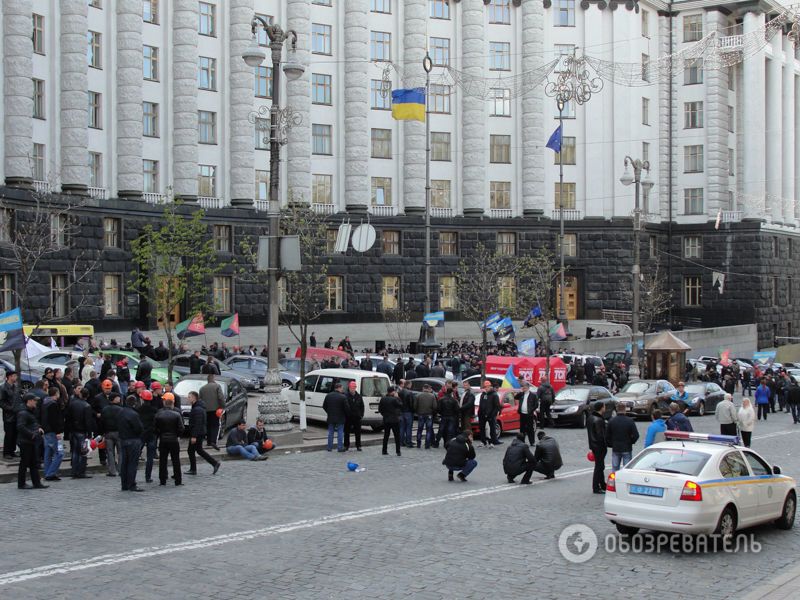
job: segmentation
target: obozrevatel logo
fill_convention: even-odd
[[[598,546],[598,540],[596,535],[592,529],[583,524],[574,524],[566,527],[561,533],[558,540],[558,548],[564,558],[573,563],[583,563],[591,559],[596,553]]]

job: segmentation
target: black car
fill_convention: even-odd
[[[569,425],[585,428],[594,402],[603,401],[606,406],[604,417],[609,420],[615,411],[616,399],[606,388],[601,386],[587,385],[574,385],[562,388],[556,395],[551,408],[551,414],[556,425]]]
[[[671,397],[676,391],[673,385],[668,380],[635,380],[629,382],[622,390],[617,393],[617,399],[626,405],[629,415],[636,418],[650,419],[654,409],[659,409],[665,415],[671,401]]]
[[[258,390],[262,385],[262,381],[257,377],[240,372],[233,369],[228,365],[221,361],[215,359],[215,363],[218,367],[221,375],[237,380],[246,390],[253,391]],[[178,373],[183,377],[190,373],[190,365],[191,353],[185,353],[173,357],[173,370]],[[205,364],[208,357],[205,355],[201,355],[201,358]]]
[[[247,393],[237,380],[222,375],[216,377],[215,381],[221,386],[226,399],[226,408],[220,420],[219,440],[223,437],[226,432],[236,426],[239,421],[245,419],[247,410]],[[189,426],[189,417],[191,406],[188,400],[188,394],[191,390],[199,393],[200,388],[207,383],[207,376],[202,374],[186,374],[175,385],[174,390],[181,398],[181,412],[185,427]]]
[[[688,395],[688,400],[686,403],[680,402],[682,410],[688,408],[690,414],[702,416],[708,413],[714,413],[716,409],[717,404],[723,400],[725,392],[720,386],[712,382],[688,383],[684,388]]]
[[[414,396],[423,391],[423,386],[427,384],[431,386],[433,394],[437,396],[447,382],[446,378],[428,377],[426,378],[418,378],[411,380],[411,391]]]

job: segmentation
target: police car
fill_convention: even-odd
[[[796,504],[795,479],[781,474],[779,466],[772,466],[754,451],[739,445],[739,437],[674,431],[667,431],[666,441],[652,445],[641,452],[627,466],[608,477],[604,505],[605,517],[617,526],[619,533],[633,535],[640,529],[693,534],[718,534],[728,539],[739,529],[770,522],[782,529],[792,529],[795,520]]]

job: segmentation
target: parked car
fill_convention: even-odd
[[[688,401],[682,409],[688,408],[690,414],[694,414],[699,416],[703,416],[708,413],[713,413],[716,409],[717,404],[723,400],[725,392],[720,386],[712,382],[688,383],[684,388],[689,396]]]
[[[22,390],[24,391],[32,388],[36,381],[40,380],[43,376],[43,371],[31,368],[32,369],[23,369],[18,378]],[[5,382],[5,373],[15,370],[14,363],[3,358],[0,358],[0,368],[3,372],[0,381]]]
[[[603,363],[606,367],[607,370],[620,363],[624,363],[628,368],[631,363],[631,358],[630,353],[622,351],[613,351],[605,354],[603,358]]]
[[[236,380],[248,391],[253,391],[259,389],[262,385],[260,379],[240,372],[233,369],[223,362],[214,359],[220,371],[220,374]],[[185,353],[173,357],[173,371],[178,373],[182,376],[190,374],[190,363],[191,353]],[[208,356],[200,356],[205,362]]]
[[[60,369],[64,370],[66,366],[78,366],[78,359],[82,356],[81,352],[66,350],[53,350],[25,360],[23,358],[23,370],[28,369],[44,372],[45,368]]]
[[[266,375],[268,368],[268,359],[260,356],[240,355],[234,355],[225,360],[224,363],[235,371],[245,375],[258,383],[259,390],[264,387]],[[290,387],[296,384],[300,380],[299,376],[285,370],[281,370],[280,373],[282,387]]]
[[[480,391],[482,388],[483,381],[487,380],[491,382],[493,387],[497,390],[501,389],[503,382],[503,377],[495,375],[488,375],[482,379],[481,374],[477,374],[464,379],[464,381],[468,381],[473,392]]]
[[[668,380],[636,380],[630,382],[616,395],[619,402],[624,403],[630,416],[649,419],[653,411],[657,408],[663,412],[667,410],[672,395],[676,390]]]
[[[597,401],[603,401],[606,407],[604,415],[607,420],[615,413],[616,403],[616,398],[605,388],[601,386],[585,385],[573,385],[562,388],[556,395],[551,410],[552,417],[556,425],[568,425],[586,428],[588,417],[592,410],[592,405]]]
[[[245,419],[247,407],[247,394],[245,390],[237,380],[227,376],[221,375],[214,379],[221,387],[226,400],[226,406],[220,421],[220,426],[218,439],[220,439],[241,420]],[[207,375],[197,374],[186,374],[175,384],[174,391],[182,398],[181,411],[185,427],[189,426],[189,417],[191,406],[187,398],[190,391],[199,392],[200,388],[207,383]]]
[[[138,352],[127,351],[123,350],[110,349],[108,350],[101,350],[93,357],[95,364],[99,368],[98,360],[102,363],[102,355],[110,355],[116,369],[116,363],[124,358],[128,358],[128,366],[132,379],[135,379],[136,374],[141,358]],[[151,377],[153,380],[163,384],[168,381],[168,369],[166,363],[160,362],[148,357],[148,361],[152,366]],[[181,375],[177,371],[173,371],[173,382],[178,380]]]
[[[283,358],[278,361],[282,370],[295,376],[299,379],[300,373],[301,360],[298,358]],[[306,359],[305,364],[305,373],[309,373],[314,370],[320,368],[320,363],[315,360]]]
[[[520,421],[513,395],[517,390],[499,390],[501,410],[497,418],[497,434],[498,438],[505,432],[518,430],[520,426]],[[476,393],[475,398],[475,410],[471,422],[471,428],[477,437],[480,431],[480,425],[478,413],[480,395]],[[485,436],[487,440],[490,439],[490,427],[488,423],[485,426]]]
[[[427,384],[431,386],[433,393],[438,396],[439,393],[446,384],[448,380],[444,378],[426,377],[428,378],[418,378],[411,380],[411,392],[414,396],[423,391],[423,386]]]

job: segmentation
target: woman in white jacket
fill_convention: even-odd
[[[80,375],[81,382],[85,385],[91,377],[91,373],[94,369],[94,362],[91,356],[86,356],[83,368],[82,369]]]
[[[746,447],[750,447],[752,432],[753,432],[756,420],[756,415],[750,399],[744,397],[742,405],[738,412],[738,421],[743,443]]]

